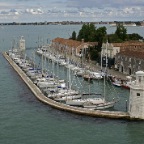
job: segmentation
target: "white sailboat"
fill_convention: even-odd
[[[88,101],[83,104],[84,109],[85,108],[88,108],[97,110],[110,108],[115,106],[113,105],[117,102],[119,101],[114,99],[111,101],[106,101],[106,90],[105,89],[106,85],[105,81],[106,83],[106,74],[104,77],[104,90],[103,88],[104,92],[103,98],[101,98],[101,103],[95,103],[92,101]],[[107,56],[107,52],[106,54],[106,62],[105,73],[107,70],[107,63],[108,65]],[[107,50],[107,44],[106,46],[106,52]],[[108,45],[108,42],[107,43]]]
[[[89,104],[89,102],[95,104],[100,104],[104,102],[104,99],[100,98],[82,98],[84,99],[79,99],[67,100],[66,103],[67,105],[78,106],[82,106],[86,103],[88,102]]]
[[[70,65],[68,68],[68,81],[69,79],[68,85],[68,89],[62,91],[66,91],[62,94],[62,92],[60,92],[56,94],[55,93],[55,97],[54,100],[59,101],[65,101],[70,100],[77,99],[81,98],[81,94],[78,93],[80,92],[71,89],[71,78],[70,69]],[[68,59],[68,63],[69,65],[69,61]]]

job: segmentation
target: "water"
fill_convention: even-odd
[[[143,134],[144,136],[144,124],[143,122],[120,120],[112,120],[100,118],[94,118],[72,114],[67,112],[61,111],[54,109],[49,106],[44,104],[37,100],[33,94],[9,64],[3,57],[0,53],[0,144],[46,144],[44,143],[51,144],[92,144],[106,144],[104,143],[110,144],[114,143],[123,144],[140,144],[144,143]],[[69,26],[56,25],[52,26],[2,26],[0,29],[0,51],[2,52],[6,51],[11,48],[11,41],[15,38],[19,38],[22,34],[26,40],[26,45],[28,54],[30,55],[35,47],[37,47],[37,43],[38,37],[45,39],[45,43],[47,39],[51,40],[56,37],[62,37],[67,38],[73,30],[78,31],[82,26]],[[120,104],[114,109],[120,109],[125,110],[123,102],[128,98],[129,94],[127,90],[116,89],[120,95],[121,99]],[[130,29],[128,31],[132,30],[144,36],[143,27],[128,28]],[[109,31],[113,32],[114,28],[109,27]],[[99,89],[99,84],[96,88]]]

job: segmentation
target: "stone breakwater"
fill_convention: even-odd
[[[5,58],[14,69],[19,75],[26,84],[30,89],[36,97],[37,98],[42,102],[49,105],[50,106],[55,108],[61,110],[77,114],[89,116],[95,117],[99,117],[115,119],[130,119],[130,117],[128,113],[119,111],[106,111],[96,110],[92,110],[84,108],[70,106],[62,103],[57,102],[51,99],[50,99],[44,95],[41,91],[31,80],[21,69],[7,54],[8,53],[3,53],[3,55]]]

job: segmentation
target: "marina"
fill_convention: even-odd
[[[74,59],[70,59],[68,55],[65,58],[64,55],[60,55],[57,51],[53,51],[53,47],[51,45],[43,46],[36,51],[37,54],[40,55],[42,61],[41,62],[42,67],[40,68],[36,66],[35,59],[35,53],[33,61],[26,57],[25,48],[25,40],[22,35],[18,43],[18,48],[13,48],[7,52],[3,53],[4,56],[11,65],[24,81],[37,98],[41,101],[53,107],[61,110],[79,114],[87,115],[95,117],[99,117],[123,119],[143,119],[143,115],[141,112],[144,108],[138,104],[142,101],[137,97],[141,95],[143,91],[143,84],[144,72],[140,71],[136,72],[136,81],[131,81],[132,78],[127,76],[130,80],[129,81],[129,85],[123,87],[131,89],[130,96],[130,100],[128,105],[126,102],[126,106],[128,109],[126,108],[126,112],[110,110],[106,109],[113,108],[115,104],[119,102],[119,98],[110,100],[106,100],[106,81],[108,81],[112,84],[117,87],[121,87],[124,80],[118,80],[118,78],[111,75],[107,72],[107,63],[105,69],[98,73],[101,78],[94,78],[94,80],[100,81],[99,80],[103,81],[103,95],[96,93],[91,93],[90,88],[90,83],[93,83],[93,78],[91,75],[97,72],[91,70],[87,66],[83,67],[83,63],[79,64]],[[78,90],[71,88],[73,87],[72,82],[72,77],[77,77],[77,72],[83,71],[81,75],[80,75],[83,79],[83,81],[87,81],[89,90],[83,93]],[[60,70],[55,71],[55,65],[62,64],[60,63],[65,63],[65,65],[67,76],[67,80],[60,79],[59,75],[54,75]],[[52,65],[52,72],[50,73],[49,69],[46,68],[46,65],[50,62]],[[134,104],[133,99],[137,99],[138,102]],[[139,107],[139,111],[134,107]],[[72,71],[74,72],[74,76],[72,76]],[[83,91],[84,88],[80,82]],[[140,87],[138,92],[137,87]],[[93,95],[95,97],[89,97]],[[76,82],[76,87],[78,87]]]
[[[37,144],[50,143],[55,143],[59,144],[64,143],[81,143],[85,144],[89,143],[93,144],[97,143],[101,144],[105,143],[109,144],[114,143],[124,144],[125,143],[129,144],[136,143],[143,143],[143,130],[144,126],[143,121],[129,121],[129,119],[117,119],[101,118],[98,116],[87,116],[87,115],[70,112],[51,107],[51,106],[38,100],[31,90],[27,86],[15,71],[12,67],[5,59],[1,54],[9,50],[11,46],[11,42],[14,36],[18,37],[23,35],[26,40],[26,47],[27,55],[31,58],[32,53],[37,47],[36,41],[38,36],[41,37],[49,37],[50,40],[58,36],[65,37],[69,37],[68,32],[70,33],[74,30],[78,30],[81,26],[62,26],[58,25],[56,26],[2,26],[4,27],[1,31],[0,37],[1,47],[0,61],[1,71],[0,75],[1,83],[0,81],[1,87],[0,91],[1,95],[0,107],[1,121],[0,143],[4,143],[8,144],[13,143],[25,143],[29,144],[33,143]],[[129,90],[122,89],[121,87],[115,87],[116,91],[120,97],[120,101],[115,106],[114,111],[126,111],[125,104],[125,100],[129,100]],[[138,32],[143,35],[143,27],[129,27],[128,32],[135,31],[133,32]],[[101,82],[100,81],[98,86],[97,84],[95,88],[100,93],[101,86]],[[112,32],[114,28],[112,27],[108,29],[108,32]],[[96,80],[92,82],[96,85]],[[63,71],[63,68],[60,69]]]
[[[122,118],[129,119],[129,115],[127,113],[121,112],[116,112],[112,111],[114,112],[106,111],[100,111],[90,110],[82,108],[77,108],[63,104],[56,102],[44,96],[42,92],[38,89],[22,70],[10,59],[6,53],[3,54],[4,56],[12,66],[15,70],[20,76],[31,90],[38,99],[43,102],[46,103],[51,106],[65,111],[69,111],[74,113],[87,115],[91,116],[112,118]]]

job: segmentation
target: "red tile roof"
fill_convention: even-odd
[[[70,47],[75,47],[76,48],[84,43],[85,42],[73,40],[71,39],[58,38],[60,37],[53,39],[52,42],[55,42],[61,44],[66,45]],[[86,42],[87,44],[92,45],[96,45],[99,43],[95,42]]]
[[[143,59],[144,59],[144,52],[132,51],[122,51],[117,55],[122,55],[132,57]]]
[[[144,42],[137,41],[131,40],[133,41],[128,41],[121,43],[112,43],[114,47],[119,47],[132,46],[144,46]]]

